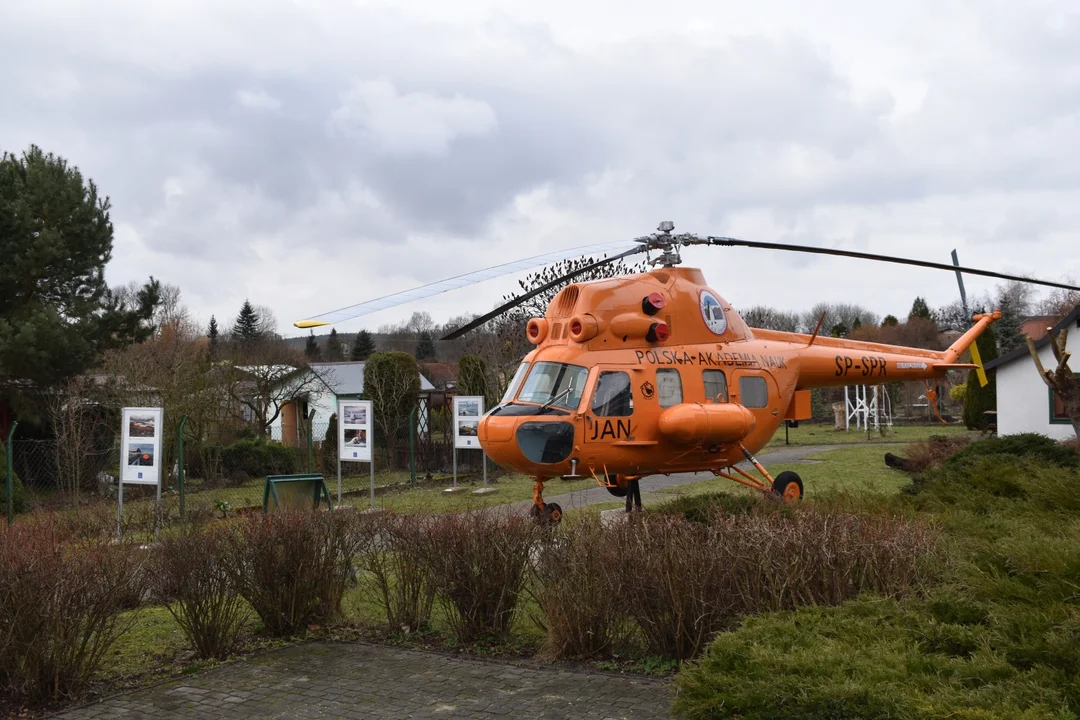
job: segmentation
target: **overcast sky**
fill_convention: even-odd
[[[965,264],[1056,279],[1080,276],[1080,10],[1075,1],[955,0],[880,2],[869,0],[673,0],[332,2],[328,0],[4,0],[0,8],[0,148],[20,153],[33,143],[64,156],[95,180],[112,201],[116,248],[106,273],[112,284],[154,276],[179,286],[196,317],[231,322],[244,299],[273,308],[288,336],[294,320],[475,269],[557,249],[633,238],[670,219],[680,231],[855,249],[947,262],[954,247]],[[736,308],[762,303],[800,311],[819,301],[860,302],[880,314],[906,314],[916,293],[938,306],[958,297],[951,273],[757,251],[702,248],[684,254]],[[338,330],[370,329],[426,309],[437,320],[488,309],[516,283],[509,277],[343,323]],[[969,291],[992,290],[993,282],[968,278]]]

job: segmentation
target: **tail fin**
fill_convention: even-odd
[[[966,349],[970,348],[972,359],[977,366],[976,371],[981,386],[985,387],[988,382],[975,341],[991,323],[1002,318],[1002,312],[997,309],[992,313],[976,315],[973,319],[977,322],[945,351],[944,358],[946,364],[954,364]]]

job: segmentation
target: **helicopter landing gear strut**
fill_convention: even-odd
[[[761,475],[764,480],[758,478],[736,466],[732,466],[730,470],[734,471],[737,475],[721,470],[713,470],[714,474],[747,486],[764,493],[772,492],[781,497],[787,503],[800,501],[804,495],[804,489],[802,481],[797,473],[789,471],[782,472],[774,479],[757,459],[745,447],[741,447],[743,454]]]
[[[544,503],[542,496],[545,481],[541,478],[536,478],[534,483],[533,496],[533,504],[530,509],[530,516],[536,520],[542,525],[550,525],[557,524],[561,522],[563,512],[561,506],[557,503]]]

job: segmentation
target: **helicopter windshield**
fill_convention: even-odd
[[[567,409],[575,409],[581,400],[588,372],[588,368],[561,363],[536,362],[528,375],[517,398],[521,402],[545,404],[550,402],[552,406]]]

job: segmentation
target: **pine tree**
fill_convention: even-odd
[[[375,345],[371,334],[365,330],[361,330],[355,335],[353,343],[350,358],[353,361],[366,361],[371,354],[375,352]]]
[[[326,360],[332,362],[344,360],[344,353],[341,341],[335,328],[332,328],[329,335],[326,345]]]
[[[881,327],[894,327],[899,324],[899,320],[893,315],[889,314],[882,320]]]
[[[1020,329],[1020,319],[1014,302],[1007,296],[1002,296],[999,301],[999,308],[1002,313],[1002,318],[996,324],[996,332],[998,340],[998,350],[1001,354],[1005,354],[1025,343],[1024,336]]]
[[[429,331],[423,331],[419,333],[415,356],[419,360],[434,360],[436,357],[436,347],[432,336]]]
[[[219,334],[218,326],[215,315],[212,315],[208,328],[208,336],[210,348],[215,348]]]
[[[968,429],[983,429],[987,422],[984,412],[988,410],[996,410],[996,373],[987,373],[988,383],[986,387],[982,387],[979,382],[976,371],[972,370],[968,375],[964,402],[963,419]],[[978,338],[976,342],[980,357],[984,365],[999,356],[995,334],[993,327],[988,327]]]
[[[41,390],[87,371],[100,361],[105,351],[142,341],[152,335],[154,311],[160,302],[161,284],[153,278],[126,301],[105,283],[106,265],[113,253],[113,226],[109,217],[110,199],[99,195],[95,183],[62,158],[33,146],[20,157],[0,152],[0,405],[26,402],[26,407],[41,403]]]
[[[311,330],[307,339],[304,352],[307,358],[311,361],[316,361],[322,358],[320,348]]]
[[[916,318],[921,318],[929,320],[934,320],[933,316],[924,298],[920,297],[915,298],[911,311],[909,313],[909,319]]]
[[[233,331],[237,339],[243,342],[250,342],[256,340],[259,334],[258,327],[258,314],[246,298],[238,316]]]

